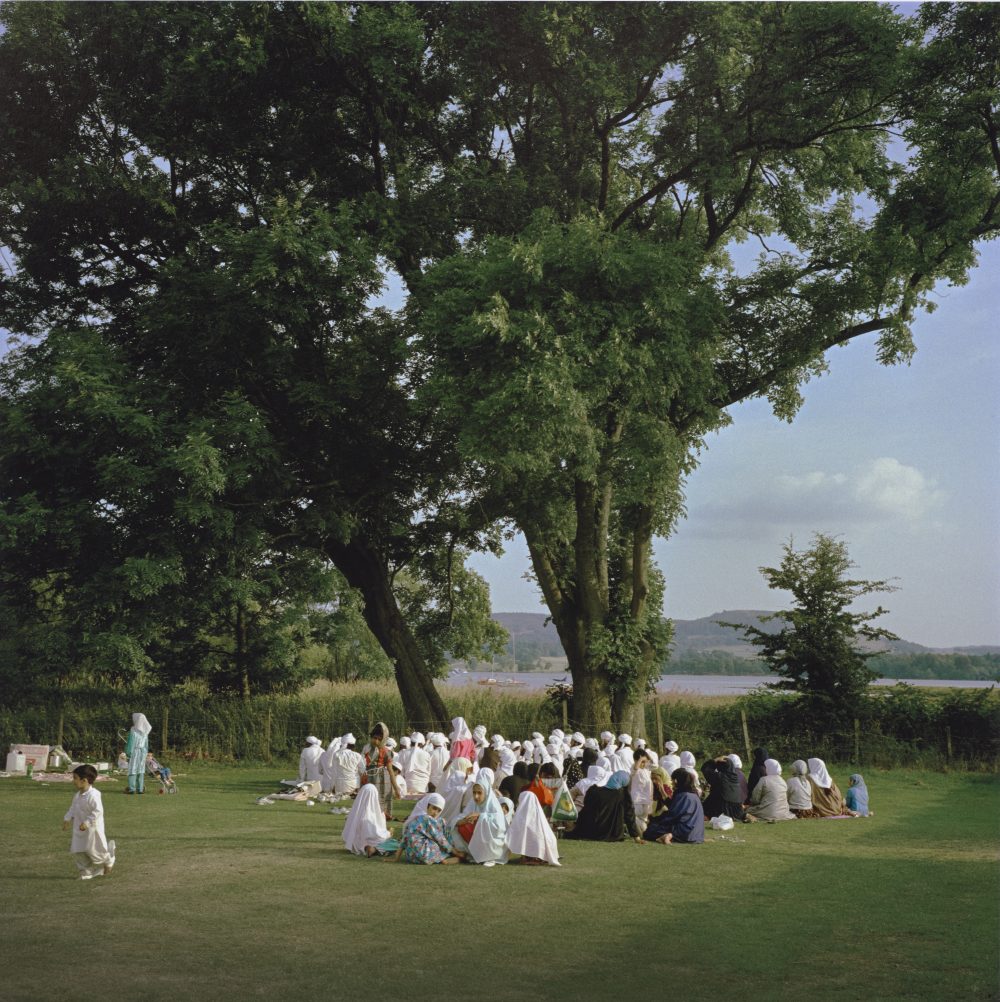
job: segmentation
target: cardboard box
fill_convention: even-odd
[[[44,771],[47,767],[51,745],[19,744],[12,744],[11,751],[16,753],[19,752],[25,756],[25,765],[32,764],[34,770]]]

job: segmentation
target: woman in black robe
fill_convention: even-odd
[[[766,771],[764,763],[771,757],[766,749],[759,747],[753,750],[754,758],[749,776],[747,780],[748,791],[746,801],[747,803],[752,795],[757,782],[766,775]]]
[[[576,759],[568,756],[564,762],[564,772],[563,777],[567,787],[570,790],[587,775],[588,767],[596,763],[597,753],[595,749],[585,748],[580,759]]]
[[[528,776],[528,763],[519,760],[514,766],[512,774],[508,776],[501,782],[499,790],[502,795],[508,797],[514,804],[518,803],[520,794],[530,783]]]
[[[614,842],[623,839],[626,831],[637,842],[643,842],[635,820],[634,808],[628,788],[629,774],[621,771],[614,774],[605,787],[593,786],[588,789],[584,799],[584,806],[572,831],[566,834],[567,838]]]
[[[746,816],[743,806],[743,793],[740,780],[740,775],[733,761],[727,756],[720,756],[706,762],[702,767],[702,773],[710,787],[710,792],[703,805],[704,817],[710,819],[725,814],[737,821],[743,821]]]

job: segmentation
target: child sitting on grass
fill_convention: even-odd
[[[401,856],[408,863],[432,865],[437,863],[446,864],[457,864],[463,854],[456,851],[441,816],[444,805],[444,797],[434,792],[423,799],[424,809],[423,813],[416,813],[407,820],[403,832],[402,845],[397,855],[397,859]]]
[[[849,777],[850,785],[845,797],[846,806],[848,810],[854,812],[857,816],[866,817],[873,815],[869,807],[869,796],[865,782],[861,774],[854,774]]]
[[[91,765],[80,765],[73,770],[72,781],[77,791],[69,810],[64,817],[63,830],[73,829],[70,851],[80,871],[80,880],[89,880],[94,877],[110,875],[115,863],[115,842],[106,840],[102,796],[94,787],[97,777],[97,770]]]

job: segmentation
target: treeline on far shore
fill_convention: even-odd
[[[1000,654],[978,654],[921,652],[901,654],[880,654],[872,658],[868,664],[879,677],[902,679],[922,679],[1000,681]],[[662,675],[716,674],[721,675],[769,675],[768,667],[756,657],[741,656],[727,651],[709,650],[703,651],[687,650],[672,659],[663,667]]]

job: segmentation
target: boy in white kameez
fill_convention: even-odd
[[[96,769],[90,765],[80,765],[73,770],[72,779],[76,792],[70,808],[64,817],[63,830],[73,829],[70,851],[80,871],[80,880],[88,880],[94,877],[109,875],[115,863],[115,842],[106,840],[102,795],[93,786],[97,777]]]

